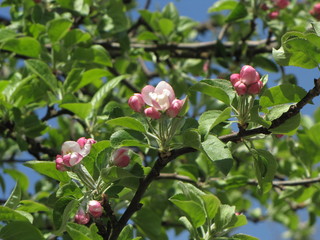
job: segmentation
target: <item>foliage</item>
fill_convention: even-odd
[[[234,228],[253,222],[268,220],[279,222],[288,229],[288,235],[293,239],[309,239],[319,213],[320,196],[318,188],[320,180],[318,163],[320,158],[319,109],[312,117],[300,115],[300,110],[320,94],[320,79],[314,79],[315,88],[305,89],[297,84],[296,77],[286,74],[284,66],[293,66],[311,69],[320,66],[320,26],[313,8],[316,1],[292,1],[281,6],[275,1],[245,0],[241,1],[223,0],[215,1],[208,11],[210,19],[204,24],[179,14],[174,2],[168,4],[161,10],[149,10],[150,1],[146,1],[145,9],[138,9],[136,0],[3,0],[1,6],[10,8],[10,19],[0,18],[0,153],[0,163],[6,176],[0,176],[0,187],[5,191],[5,179],[9,176],[15,180],[16,184],[11,194],[0,207],[0,238],[5,240],[24,239],[157,239],[168,239],[166,231],[172,227],[177,235],[186,229],[191,239],[208,239],[253,240],[258,238],[233,232]],[[33,157],[32,161],[25,161],[24,165],[43,175],[43,179],[36,183],[34,195],[28,192],[29,177],[17,169],[20,154],[28,152]],[[63,151],[66,145],[78,144],[83,148],[80,141],[90,141],[89,152]],[[253,83],[246,84],[248,74],[256,74],[260,77],[254,83],[259,83],[259,88],[241,92],[241,87],[249,88]],[[297,210],[303,208],[309,213],[308,223],[302,225]],[[275,86],[268,81],[268,72],[282,73]],[[213,41],[200,42],[201,37],[212,30]],[[160,81],[168,82],[163,91],[152,89]],[[93,210],[88,209],[86,204],[91,200],[99,201]],[[253,209],[253,201],[258,201],[265,211]],[[236,75],[237,83],[229,82]],[[145,103],[153,112],[146,112]],[[69,160],[77,155],[76,163]],[[91,211],[90,219],[85,214]]]

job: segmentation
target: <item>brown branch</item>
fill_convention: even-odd
[[[310,186],[310,184],[319,183],[320,183],[320,177],[316,177],[314,178],[310,178],[295,180],[272,181],[272,185],[281,189],[282,188],[286,186]],[[174,180],[181,181],[194,184],[194,185],[198,186],[202,186],[206,183],[202,181],[195,181],[187,176],[180,175],[175,173],[162,173],[155,179],[160,180]],[[258,181],[254,179],[247,181],[247,184],[256,186],[258,185]],[[210,178],[206,181],[210,182],[222,180],[224,180],[225,179],[217,178]]]
[[[196,151],[195,149],[191,148],[185,148],[181,149],[173,150],[167,153],[160,153],[158,158],[155,163],[148,175],[144,178],[140,179],[140,183],[138,188],[136,192],[129,205],[119,220],[112,232],[109,240],[116,240],[128,221],[135,212],[139,210],[143,206],[140,202],[145,192],[150,184],[154,180],[160,175],[160,171],[171,161],[177,157],[183,154]]]

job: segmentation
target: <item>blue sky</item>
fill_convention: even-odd
[[[200,22],[206,21],[209,15],[206,10],[216,1],[208,0],[179,0],[175,1],[163,0],[153,0],[151,5],[150,10],[162,9],[168,2],[174,2],[180,14],[191,18]],[[257,237],[262,240],[271,240],[269,239],[277,240],[283,239],[281,236],[285,229],[279,224],[269,221],[265,221],[258,224],[250,223],[243,227],[239,228],[236,232],[242,232]],[[309,70],[296,67],[285,67],[286,72],[296,75],[298,79],[298,84],[306,90],[313,88],[313,79],[319,77],[319,69],[313,69]],[[30,191],[33,192],[34,183],[42,177],[30,169],[18,164],[18,169],[22,171],[30,177]],[[302,113],[311,116],[315,109],[319,106],[320,100],[319,98],[314,98],[314,105],[309,105],[303,109]],[[5,177],[7,191],[2,195],[6,199],[14,185],[14,181],[9,177]],[[188,234],[185,232],[178,237],[174,237],[173,231],[169,231],[170,240],[176,239],[178,240],[187,239]],[[271,87],[280,76],[280,74],[273,74],[269,74],[269,83]],[[0,11],[1,16],[8,16],[8,9],[3,7]],[[23,154],[20,158],[29,159],[34,159],[29,154]],[[145,5],[145,0],[139,0],[139,7],[141,8]],[[215,40],[214,36],[206,36],[206,41]],[[305,212],[301,211],[300,212],[301,217],[306,221],[306,216]],[[253,204],[253,208],[260,208],[259,203],[255,202]],[[2,169],[0,169],[0,174],[3,175]]]

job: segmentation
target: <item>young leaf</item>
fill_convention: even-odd
[[[1,228],[0,233],[0,239],[11,240],[23,239],[26,240],[35,240],[35,239],[39,240],[43,240],[45,239],[39,229],[29,222],[19,221],[15,221],[8,224]]]
[[[220,200],[217,197],[212,194],[205,194],[207,195],[202,195],[201,197],[203,200],[205,206],[206,214],[208,219],[213,219],[218,211],[219,208],[221,203],[220,204]]]
[[[70,178],[68,176],[66,172],[62,172],[57,170],[54,162],[42,161],[29,161],[25,163],[24,164],[24,165],[31,168],[41,174],[45,175],[61,182],[65,182],[65,183],[69,182]]]
[[[228,16],[226,20],[227,23],[236,21],[237,20],[244,18],[248,16],[248,13],[245,5],[244,4],[244,3],[239,2],[233,9]]]
[[[90,103],[63,103],[65,104],[61,104],[60,107],[68,110],[72,112],[77,115],[80,119],[85,120],[90,114],[92,110],[92,104]]]
[[[106,124],[112,126],[120,126],[128,128],[141,132],[146,132],[146,131],[143,124],[141,122],[134,118],[130,117],[118,117],[120,118],[115,118],[107,121]]]
[[[51,40],[52,43],[54,43],[58,41],[64,37],[70,29],[70,28],[72,25],[72,21],[68,19],[62,18],[56,18],[58,19],[54,19],[49,22],[47,28],[48,35]]]
[[[118,130],[120,131],[117,131],[111,135],[110,139],[112,147],[117,148],[121,147],[122,146],[131,146],[144,147],[148,147],[148,145],[147,144],[140,141],[144,139],[144,137],[141,133],[139,134],[132,133],[128,131],[122,130]],[[135,132],[138,133],[140,132]]]
[[[69,222],[70,223],[67,223],[66,229],[68,233],[71,237],[72,239],[83,240],[91,240],[91,232],[89,228],[83,225],[78,224]]]
[[[209,135],[207,139],[203,142],[202,143],[202,147],[203,151],[208,157],[218,168],[223,174],[227,175],[231,169],[233,164],[233,160],[232,155],[228,147],[216,137],[212,135]]]
[[[221,231],[227,228],[229,228],[233,226],[236,223],[237,219],[236,215],[235,214],[235,208],[233,205],[232,207],[228,205],[220,205],[220,207],[214,219],[217,231]]]
[[[209,9],[208,11],[209,13],[219,11],[227,10],[231,10],[235,8],[237,6],[238,2],[233,0],[219,0],[221,1],[216,1]]]
[[[40,203],[30,200],[23,200],[19,202],[21,203],[20,204],[17,210],[22,211],[28,212],[29,213],[33,213],[41,211],[44,212],[48,212],[51,210],[48,207]]]
[[[34,58],[38,58],[41,52],[41,46],[39,42],[35,39],[30,37],[22,37],[20,38],[14,39],[10,39],[3,44],[2,49],[14,52],[14,53],[25,56]]]
[[[21,199],[21,190],[20,185],[18,180],[11,194],[3,206],[6,207],[13,209],[15,209],[18,205]]]
[[[131,240],[133,237],[133,226],[130,224],[129,224],[125,226],[122,230],[120,234],[118,239],[121,240]]]

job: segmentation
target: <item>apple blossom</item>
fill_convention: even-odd
[[[240,74],[235,73],[230,76],[230,80],[236,91],[239,96],[246,95],[244,94],[249,94],[253,95],[258,94],[263,86],[263,83],[261,82],[259,73],[251,66],[247,65],[243,66],[240,72]]]
[[[172,102],[175,98],[175,94],[173,89],[172,89],[171,85],[164,81],[162,81],[158,83],[158,85],[154,88],[153,86],[149,85],[146,86],[142,89],[141,94],[143,99],[146,104],[150,106],[155,108],[156,110],[165,111],[170,107]]]
[[[167,115],[172,118],[176,117],[178,115],[184,104],[185,100],[175,99],[171,104],[171,105],[167,111],[166,112]]]
[[[278,18],[280,13],[278,12],[280,11],[273,11],[268,14],[269,19],[274,19]]]
[[[62,160],[63,158],[63,162],[65,166],[71,167],[79,163],[83,158],[84,157],[80,154],[76,152],[71,152],[73,153],[69,153],[65,155],[63,155]]]
[[[85,225],[86,224],[90,221],[90,217],[89,214],[84,212],[83,209],[80,209],[76,214],[74,218],[74,219],[76,223]]]
[[[290,3],[290,1],[288,0],[273,0],[274,5],[280,9],[283,9],[287,7]]]
[[[150,108],[146,108],[144,111],[144,114],[148,117],[152,118],[153,119],[159,119],[161,116],[161,114],[156,108],[152,107],[148,107]]]
[[[141,112],[145,105],[145,103],[141,94],[139,93],[134,93],[134,95],[129,98],[128,103],[131,109],[132,109],[136,112]]]
[[[130,162],[130,158],[128,154],[129,149],[122,147],[124,148],[120,148],[115,151],[112,156],[112,160],[113,164],[119,167],[124,167],[128,166]]]
[[[63,159],[64,158],[60,155],[57,155],[56,158],[55,162],[56,164],[56,169],[60,171],[66,171],[67,169],[64,164]]]
[[[313,9],[310,10],[310,14],[318,20],[320,20],[320,3],[316,3],[313,8]]]
[[[97,218],[101,216],[103,212],[103,208],[100,203],[101,202],[99,202],[95,200],[91,200],[90,202],[89,200],[88,207],[88,211],[93,217]]]

